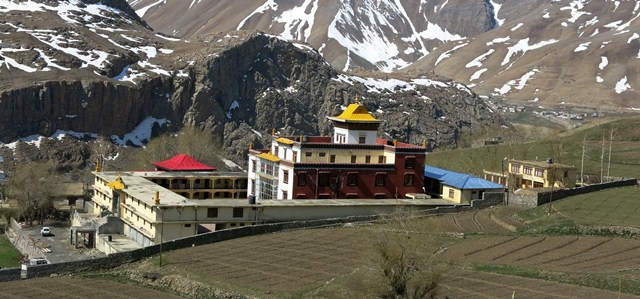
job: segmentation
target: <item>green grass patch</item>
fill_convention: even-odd
[[[525,234],[568,235],[585,235],[614,236],[634,238],[638,235],[631,230],[609,229],[605,227],[623,227],[640,228],[640,200],[637,199],[637,195],[640,191],[640,186],[630,186],[608,189],[570,197],[553,203],[553,211],[549,214],[547,205],[521,211],[516,214],[517,219],[527,225],[519,228],[519,232]],[[581,227],[596,227],[588,230]]]
[[[13,268],[20,267],[22,255],[21,254],[6,237],[5,235],[0,235],[0,267],[5,268]]]
[[[482,175],[483,170],[502,172],[502,160],[506,157],[517,159],[535,160],[542,161],[550,157],[559,163],[574,165],[578,168],[578,174],[583,170],[585,174],[600,175],[602,167],[606,176],[608,172],[611,176],[626,177],[640,177],[640,154],[637,149],[640,148],[640,117],[631,117],[593,126],[588,128],[581,128],[547,137],[542,139],[524,143],[510,143],[494,146],[490,146],[443,151],[431,153],[427,156],[426,164],[478,175]],[[613,139],[611,143],[611,163],[609,168],[609,136],[613,129]],[[585,154],[584,167],[582,165],[583,141]],[[604,137],[604,164],[601,163],[603,144]]]
[[[601,225],[631,227],[640,227],[640,200],[637,199],[640,192],[640,186],[630,186],[626,187],[613,188],[571,197],[554,203],[554,207],[563,215],[578,224],[587,225]]]

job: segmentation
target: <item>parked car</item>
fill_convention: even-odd
[[[49,264],[48,260],[47,260],[43,258],[32,258],[34,259],[29,259],[29,265],[42,265]]]
[[[42,228],[41,231],[42,236],[47,236],[51,235],[51,231],[50,228],[45,226],[45,227]]]

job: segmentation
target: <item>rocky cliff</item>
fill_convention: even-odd
[[[0,62],[10,71],[0,71],[0,141],[6,143],[31,135],[53,136],[68,135],[93,138],[97,135],[110,136],[114,142],[138,145],[159,130],[175,130],[185,125],[199,126],[219,137],[229,156],[242,166],[250,142],[259,147],[268,142],[272,128],[286,135],[305,135],[328,134],[332,128],[324,116],[336,115],[357,96],[375,116],[385,121],[380,133],[388,137],[416,143],[429,140],[432,146],[455,145],[461,132],[479,126],[504,123],[503,119],[492,113],[472,91],[458,83],[420,75],[398,78],[342,74],[331,67],[316,50],[305,44],[292,43],[261,33],[240,31],[199,36],[189,40],[170,39],[157,34],[112,7],[100,7],[102,13],[92,15],[97,19],[104,17],[111,28],[96,29],[90,22],[81,26],[60,25],[53,30],[43,33],[36,23],[5,22],[5,31],[12,47],[0,51]],[[61,34],[74,36],[81,41],[60,41]],[[46,7],[57,15],[56,7]]]

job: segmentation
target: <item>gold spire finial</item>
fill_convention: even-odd
[[[356,94],[355,101],[356,104],[359,104],[359,96],[360,95]]]
[[[155,202],[154,202],[157,207],[160,204],[159,191],[156,191],[155,194]]]
[[[102,167],[101,163],[100,158],[97,158],[96,161],[96,169],[95,171],[97,172],[101,172]]]
[[[303,137],[302,133],[299,137],[299,143],[302,143],[303,141]]]
[[[251,142],[249,145],[249,150],[252,150],[253,149],[253,145]]]
[[[274,136],[275,136],[275,128],[272,128],[272,132],[271,135]]]

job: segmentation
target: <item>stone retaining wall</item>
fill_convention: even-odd
[[[0,282],[3,281],[20,280],[21,270],[20,268],[9,268],[7,269],[0,269]]]
[[[366,222],[379,220],[381,215],[372,215],[370,216],[357,216],[341,218],[314,220],[273,223],[252,226],[248,226],[212,232],[166,242],[162,244],[163,251],[168,251],[229,240],[237,238],[304,228],[312,228],[334,226],[355,222]],[[45,277],[53,275],[61,275],[112,268],[127,263],[135,262],[160,253],[160,244],[130,251],[111,254],[109,256],[85,260],[62,263],[32,266],[26,266],[26,278]],[[434,209],[415,211],[404,211],[408,214],[416,216],[424,216],[448,213],[454,213],[475,209],[465,205],[458,205],[450,207],[438,207]],[[8,269],[12,271],[17,271],[18,275],[0,275],[0,281],[19,279],[20,275],[20,269]]]
[[[520,194],[510,193],[509,198],[508,205],[519,206],[526,206],[533,207],[549,203],[550,200],[554,201],[577,195],[593,192],[610,188],[638,185],[637,179],[633,178],[631,179],[621,179],[617,181],[609,182],[565,189],[554,190],[552,195],[551,191],[536,193],[538,194]]]

